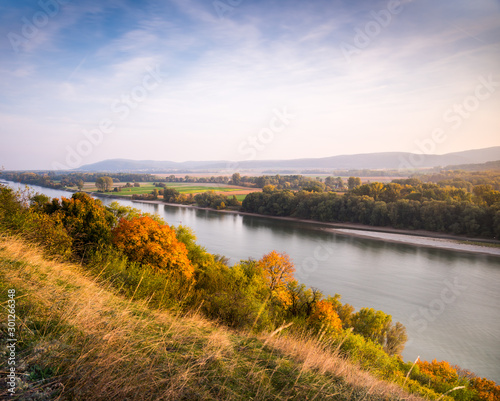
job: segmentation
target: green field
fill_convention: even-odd
[[[184,184],[180,183],[166,183],[166,186],[169,188],[175,189],[181,193],[197,193],[206,192],[212,190],[219,192],[232,192],[239,191],[242,189],[231,187],[223,186],[219,186],[212,184],[198,184],[194,185],[189,183]]]
[[[190,194],[194,194],[201,193],[213,190],[213,191],[225,193],[227,196],[231,196],[231,192],[241,191],[243,189],[233,187],[214,184],[203,184],[181,183],[166,183],[167,188],[175,189],[181,193]],[[134,187],[124,188],[119,192],[109,191],[102,194],[127,197],[131,197],[133,195],[137,195],[150,194],[155,189],[161,190],[163,188],[154,186],[152,182],[141,182],[139,187]],[[85,183],[83,189],[85,192],[96,192],[98,191],[94,183]],[[247,195],[243,194],[239,194],[235,196],[239,201],[243,201]],[[122,182],[112,184],[115,187],[124,187],[126,183]],[[76,186],[69,189],[77,190]]]

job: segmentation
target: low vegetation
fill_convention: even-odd
[[[67,399],[173,399],[177,400],[256,399],[341,399],[385,400],[418,399],[494,400],[500,388],[486,379],[476,378],[471,372],[439,362],[405,363],[399,355],[407,338],[404,327],[382,311],[364,308],[356,312],[352,306],[342,303],[340,295],[326,297],[317,290],[308,288],[294,280],[294,265],[286,253],[273,251],[258,260],[244,260],[230,268],[222,256],[209,254],[200,246],[190,228],[169,226],[159,218],[116,204],[106,207],[86,194],[76,193],[71,198],[53,199],[0,187],[0,282],[3,297],[9,288],[16,288],[18,324],[19,372],[23,373],[18,389],[28,396]]]

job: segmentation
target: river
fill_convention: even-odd
[[[325,229],[319,224],[271,219],[263,217],[223,213],[208,210],[119,200],[121,204],[132,206],[146,212],[158,214],[172,225],[186,225],[193,229],[200,243],[210,252],[225,255],[234,263],[242,259],[259,258],[272,250],[287,252],[295,263],[297,279],[308,286],[319,288],[325,295],[341,294],[343,302],[351,303],[355,308],[370,307],[386,312],[406,326],[410,338],[402,355],[406,361],[415,360],[418,355],[424,360],[445,360],[500,383],[500,257],[386,241],[381,238],[364,238]],[[68,192],[32,186],[34,190],[52,197],[71,196]],[[113,199],[102,198],[103,204],[109,204]],[[20,184],[8,183],[17,188]]]

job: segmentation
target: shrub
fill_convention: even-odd
[[[65,229],[62,222],[61,217],[58,213],[51,215],[36,212],[32,210],[27,213],[27,217],[25,231],[27,237],[39,243],[44,246],[46,253],[53,255],[58,255],[68,259],[72,254],[71,250],[72,250],[73,241]]]
[[[175,231],[167,225],[162,225],[147,216],[132,218],[131,220],[121,219],[117,227],[113,229],[113,243],[131,260],[161,271],[171,273],[189,279],[193,277],[194,270],[193,266],[188,258],[188,251],[185,245],[181,242],[177,240]]]
[[[332,304],[326,300],[320,300],[314,304],[312,308],[312,312],[308,320],[309,325],[317,332],[321,331],[328,335],[339,333],[342,329],[342,323]]]
[[[273,310],[270,301],[270,294],[265,281],[253,262],[243,262],[230,268],[220,263],[212,264],[198,272],[196,286],[196,295],[193,303],[200,305],[207,316],[220,320],[232,327],[259,331],[263,329],[272,327]]]

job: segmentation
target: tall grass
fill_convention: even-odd
[[[375,378],[351,363],[320,341],[297,335],[255,335],[230,330],[202,317],[194,311],[186,313],[153,309],[148,298],[137,300],[119,295],[111,286],[107,287],[92,273],[78,265],[45,259],[38,247],[11,237],[1,236],[0,241],[0,287],[2,301],[6,299],[7,288],[16,288],[17,303],[18,367],[21,374],[16,393],[18,399],[127,400],[358,400],[419,400],[418,396],[406,394],[400,387]],[[6,330],[2,326],[2,339]]]

